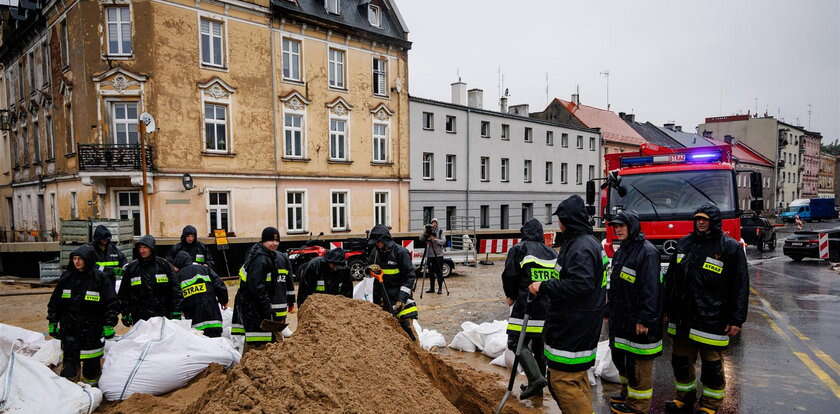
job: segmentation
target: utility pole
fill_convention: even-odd
[[[606,79],[606,106],[608,111],[610,110],[609,91],[609,82],[610,72],[608,69],[601,72],[600,71],[600,75],[604,76]]]

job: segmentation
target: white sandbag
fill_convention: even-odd
[[[475,344],[466,336],[464,332],[459,332],[455,336],[451,342],[447,347],[466,352],[475,352],[476,348]]]
[[[482,351],[483,354],[491,358],[495,358],[503,354],[507,347],[507,335],[504,331],[491,334],[485,337],[484,342],[484,347]]]
[[[353,291],[353,299],[356,299],[366,301],[373,302],[373,291],[374,281],[372,277],[364,277],[362,281],[356,284]]]
[[[103,395],[100,390],[81,383],[75,384],[64,378],[60,377],[42,363],[18,353],[11,353],[11,347],[4,347],[0,352],[0,412],[6,414],[39,413],[62,414],[90,414],[101,404]]]
[[[231,330],[233,310],[232,307],[228,307],[228,308],[221,311],[222,319],[222,327],[223,325],[222,337],[229,339],[231,339]]]
[[[507,368],[508,367],[506,363],[506,352],[493,359],[489,364],[494,365]]]
[[[619,373],[617,368],[614,364],[611,357],[611,350],[609,346],[609,341],[602,341],[597,344],[596,359],[593,375],[602,379],[600,380],[616,383],[620,383]]]
[[[479,331],[479,325],[469,321],[461,323],[462,332],[467,339],[471,341],[476,348],[480,350],[484,348],[484,337]]]
[[[47,366],[56,366],[61,362],[62,356],[61,341],[54,339],[50,339],[43,342],[38,350],[32,356],[33,359]]]
[[[506,350],[500,355],[491,361],[490,364],[506,368],[512,367],[515,356],[514,352],[510,350]],[[519,374],[525,373],[524,372],[520,363],[517,370]]]
[[[587,371],[587,374],[589,382],[591,386],[596,386],[597,384],[596,375],[595,377],[594,371],[595,371],[594,367],[590,367]]]
[[[423,329],[420,325],[416,318],[413,322],[414,329],[418,336],[419,341],[422,348],[428,351],[435,347],[446,347],[445,337],[436,330]]]
[[[213,362],[228,367],[240,361],[241,354],[234,349],[231,342],[224,338],[209,338],[192,329],[188,321],[173,321],[159,316],[145,321],[140,321],[125,335],[115,341],[106,341],[105,360],[99,386],[108,400],[123,400],[135,393],[159,395],[181,388]]]
[[[41,345],[46,341],[44,334],[15,326],[6,324],[0,323],[0,349],[10,349],[14,344],[16,352],[27,356],[31,356],[40,349]]]

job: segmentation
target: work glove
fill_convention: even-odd
[[[366,268],[365,269],[370,276],[375,279],[379,281],[379,283],[382,283],[382,268],[377,264],[373,264],[371,265],[370,265]]]
[[[105,325],[107,326],[103,326],[103,330],[102,334],[105,339],[112,339],[115,335],[115,331],[113,326],[111,326]]]
[[[399,301],[398,301],[394,303],[393,308],[394,313],[399,313],[404,307],[404,306],[403,302]]]
[[[170,319],[177,320],[183,319],[182,318],[182,313],[180,312],[172,312],[171,315]]]
[[[122,317],[122,321],[123,325],[127,327],[131,327],[133,324],[134,323],[133,318],[130,314],[123,314]]]
[[[58,322],[49,322],[48,326],[48,330],[49,336],[52,336],[53,338],[60,339],[59,326]]]

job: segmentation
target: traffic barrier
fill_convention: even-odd
[[[507,253],[509,249],[518,243],[519,239],[485,239],[480,241],[479,254],[492,253]]]
[[[330,243],[329,241],[329,246],[330,250],[332,250],[338,248],[343,248],[343,242],[339,241],[331,241]]]
[[[413,240],[402,240],[402,247],[406,248],[413,258],[414,256],[415,258],[415,253],[414,242]]]
[[[829,259],[829,250],[828,233],[819,233],[819,255],[820,259]]]

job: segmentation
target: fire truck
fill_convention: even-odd
[[[607,177],[587,182],[587,202],[590,213],[595,213],[596,181],[600,181],[600,211],[598,216],[606,222],[615,214],[622,210],[632,210],[638,214],[641,222],[641,230],[660,252],[662,261],[666,263],[675,249],[678,240],[693,231],[693,212],[703,204],[714,204],[720,209],[722,217],[722,230],[731,237],[742,242],[737,186],[737,172],[730,145],[674,149],[644,143],[638,152],[609,154],[604,157],[607,167]],[[749,207],[759,213],[762,207],[762,181],[760,172],[750,172],[751,195],[755,199]],[[620,243],[611,228],[606,226],[606,236],[602,242],[607,255],[612,258]]]

